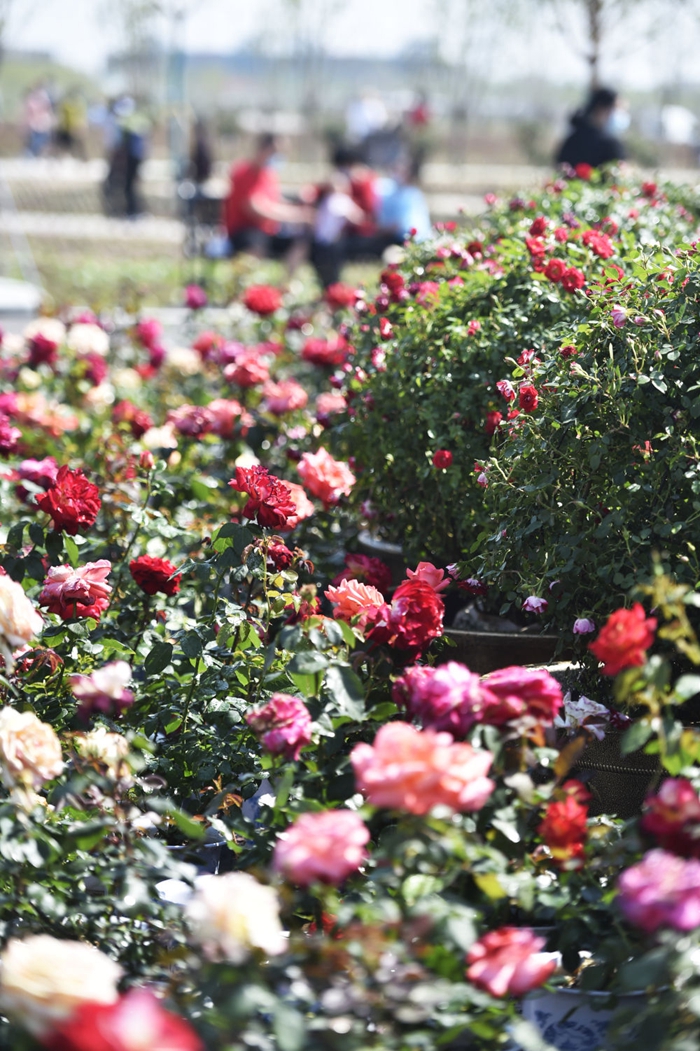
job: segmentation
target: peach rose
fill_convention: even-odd
[[[335,607],[333,611],[334,618],[342,620],[348,623],[355,621],[358,627],[363,630],[372,613],[384,604],[384,598],[377,588],[366,584],[356,579],[347,579],[340,582],[338,586],[329,586],[324,594]]]
[[[63,764],[60,741],[52,727],[40,721],[34,713],[29,711],[21,712],[6,706],[0,712],[0,774],[6,787],[21,794],[40,789],[44,783],[51,780],[62,772]]]
[[[10,671],[12,667],[12,651],[17,648],[26,644],[43,629],[44,623],[42,618],[26,595],[21,585],[5,574],[0,574],[0,654],[5,658]]]
[[[378,731],[373,746],[362,742],[353,748],[351,758],[358,789],[376,806],[404,810],[421,816],[438,804],[444,804],[456,811],[474,811],[482,807],[494,789],[494,782],[486,776],[493,759],[491,752],[475,749],[468,743],[455,743],[451,735],[443,732],[421,731],[404,722],[389,722]]]
[[[285,533],[292,530],[301,521],[310,517],[315,513],[316,507],[308,497],[303,487],[297,483],[285,480],[284,484],[289,490],[291,494],[291,499],[296,508],[296,514],[287,518],[286,524],[280,531]]]
[[[106,774],[115,780],[119,780],[126,785],[133,783],[132,773],[127,760],[129,753],[129,744],[125,737],[118,733],[110,732],[102,725],[87,733],[76,734],[73,740],[76,751],[85,758],[93,760],[106,768]]]
[[[16,1020],[35,1037],[43,1037],[58,1023],[68,1019],[80,1005],[87,1002],[106,1004],[115,1003],[118,997],[117,985],[122,973],[120,966],[92,945],[76,941],[56,939],[48,935],[35,935],[20,939],[10,939],[0,958],[0,1009]]]
[[[315,453],[304,452],[297,466],[298,471],[304,485],[312,495],[322,500],[326,509],[338,503],[341,497],[349,495],[356,480],[346,463],[335,460],[323,446]]]
[[[280,836],[274,850],[273,867],[298,886],[308,886],[318,881],[338,885],[359,868],[367,856],[366,845],[371,835],[359,815],[353,811],[342,809],[303,814]]]
[[[197,881],[197,890],[187,905],[185,915],[194,939],[201,947],[208,958],[214,960],[225,960],[238,964],[242,963],[255,948],[269,955],[276,955],[284,951],[286,944],[279,918],[279,906],[276,892],[273,888],[260,884],[250,873],[234,872],[221,876],[205,877]]]

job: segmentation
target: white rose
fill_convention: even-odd
[[[186,907],[186,917],[194,938],[211,960],[222,959],[237,964],[243,962],[253,949],[259,949],[268,955],[275,955],[284,951],[286,943],[279,917],[279,905],[275,889],[261,884],[250,874],[233,872],[222,876],[205,877],[198,881],[196,891]]]
[[[196,351],[191,348],[185,347],[176,347],[168,350],[165,362],[165,368],[170,371],[183,375],[191,376],[196,374],[201,371],[202,366],[201,357]]]
[[[610,710],[603,705],[583,695],[576,701],[572,700],[570,691],[563,698],[563,711],[558,714],[554,721],[554,726],[558,728],[577,729],[584,726],[599,740],[603,740],[605,733],[605,728],[610,716]]]
[[[79,323],[71,326],[66,341],[68,348],[79,354],[95,353],[105,357],[109,351],[109,338],[106,332],[98,325],[90,323]]]
[[[174,427],[171,423],[167,423],[160,427],[151,427],[143,434],[140,440],[143,447],[150,450],[169,449],[173,450],[177,448],[178,442],[177,435]]]
[[[10,939],[0,959],[0,1010],[14,1018],[37,1038],[49,1032],[57,1023],[67,1020],[79,1005],[85,1002],[112,1004],[118,999],[117,984],[123,971],[116,963],[93,946],[83,942],[56,939],[47,935],[37,935],[22,939]]]
[[[0,652],[11,666],[11,651],[26,644],[43,629],[44,621],[25,593],[21,585],[4,574],[0,574]]]
[[[59,319],[50,317],[39,317],[30,322],[25,328],[23,332],[24,339],[28,342],[32,339],[39,335],[60,346],[64,341],[66,336],[66,329],[64,324]]]
[[[125,367],[112,372],[111,377],[113,383],[117,389],[124,391],[131,392],[139,390],[143,382],[141,377],[135,369]]]
[[[88,759],[94,759],[106,766],[108,774],[114,778],[129,783],[133,781],[127,760],[129,753],[129,743],[121,734],[108,731],[104,726],[100,726],[87,733],[75,735],[73,739],[74,745],[79,754]]]
[[[42,722],[30,711],[20,712],[10,707],[4,707],[0,712],[0,762],[2,781],[10,790],[18,787],[37,790],[62,772],[63,764],[60,741],[50,725]]]
[[[101,412],[105,410],[115,402],[115,391],[113,386],[109,382],[104,382],[96,386],[91,387],[84,396],[84,408],[97,412]]]

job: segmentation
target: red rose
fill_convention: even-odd
[[[176,566],[166,559],[143,555],[130,562],[129,567],[132,577],[140,588],[148,595],[153,595],[158,592],[168,595],[178,594],[182,575],[173,576],[176,571]]]
[[[519,406],[523,411],[530,412],[534,411],[538,405],[538,393],[535,387],[529,383],[520,387],[519,392]]]
[[[593,166],[585,162],[581,162],[574,167],[575,175],[580,179],[586,181],[590,180],[593,170]]]
[[[351,286],[341,282],[337,282],[327,287],[325,291],[325,301],[331,310],[337,310],[350,307],[354,305],[356,298],[356,294],[355,289]]]
[[[548,261],[544,272],[546,277],[553,282],[560,282],[567,270],[567,266],[564,261],[556,258],[553,258]]]
[[[405,288],[405,281],[403,275],[398,271],[387,268],[383,270],[380,276],[380,282],[387,287],[391,294],[395,296]]]
[[[544,256],[546,250],[544,242],[538,238],[525,238],[525,243],[529,252],[532,257],[540,257]]]
[[[606,259],[611,257],[614,253],[615,249],[609,237],[605,234],[595,230],[588,230],[583,233],[582,242],[601,258]]]
[[[144,411],[137,408],[134,404],[127,400],[122,400],[113,407],[112,412],[112,419],[114,423],[128,423],[134,438],[138,439],[148,430],[153,426],[153,422],[149,414]]]
[[[333,367],[341,365],[346,361],[351,348],[347,341],[341,336],[337,336],[330,339],[315,337],[306,340],[302,349],[301,356],[303,360],[316,365]]]
[[[647,618],[641,603],[635,603],[631,609],[620,608],[611,615],[595,641],[589,644],[588,649],[604,664],[603,675],[616,675],[625,668],[643,665],[646,659],[646,650],[654,641],[657,619]]]
[[[391,338],[393,331],[393,327],[386,317],[381,317],[379,324],[379,332],[381,339],[385,340]]]
[[[439,469],[447,469],[452,465],[453,459],[453,455],[451,451],[442,449],[438,449],[434,454],[432,458],[432,462],[435,467]]]
[[[263,316],[267,316],[273,314],[282,304],[282,297],[281,293],[278,289],[271,286],[263,285],[249,287],[246,291],[243,300],[246,307],[253,312]]]
[[[529,232],[532,237],[541,237],[546,232],[547,226],[547,222],[546,218],[542,216],[538,216],[533,221],[530,227]]]
[[[558,862],[573,862],[582,858],[587,830],[588,809],[575,798],[575,793],[570,793],[564,801],[551,802],[548,806],[543,820],[538,827],[537,831],[548,847],[554,859]]]
[[[156,1048],[160,1051],[204,1051],[203,1045],[196,1033],[184,1019],[165,1009],[155,995],[148,990],[135,988],[119,998],[114,1004],[84,1002],[41,1040],[48,1051],[141,1051],[145,1047]]]
[[[135,334],[136,338],[145,348],[150,350],[158,346],[162,331],[162,325],[158,320],[150,318],[144,318],[138,322],[135,328]]]
[[[270,474],[267,468],[257,465],[250,468],[237,467],[235,479],[230,480],[229,485],[237,491],[246,493],[251,496],[243,510],[243,515],[250,519],[257,518],[258,524],[264,527],[283,528],[289,519],[297,513],[290,489],[278,478]]]
[[[572,267],[565,271],[561,279],[561,284],[565,291],[570,292],[583,288],[585,281],[585,275],[579,269]]]
[[[485,434],[491,435],[495,432],[502,421],[503,417],[501,413],[497,411],[491,411],[486,414]]]
[[[288,548],[285,544],[278,540],[272,540],[268,545],[266,549],[267,560],[277,569],[281,570],[289,568],[294,560],[294,552]]]
[[[432,587],[417,579],[411,579],[403,583],[396,589],[390,606],[385,605],[375,612],[374,625],[367,633],[367,637],[376,642],[390,644],[415,656],[424,651],[433,639],[441,636],[444,607],[443,599]]]
[[[560,348],[561,355],[565,358],[569,358],[577,355],[579,350],[573,345],[567,345]]]
[[[97,517],[101,504],[98,486],[88,481],[81,470],[73,470],[63,465],[58,471],[55,482],[47,492],[35,498],[37,506],[51,516],[56,531],[64,530],[71,535],[77,534],[82,527],[89,527],[93,525]]]
[[[470,255],[475,256],[483,254],[484,247],[482,241],[474,241],[470,242],[467,246],[467,251]],[[492,195],[487,195],[488,197]],[[485,203],[489,203],[488,201]]]
[[[521,996],[546,982],[556,968],[556,962],[541,952],[545,945],[545,939],[537,936],[530,928],[504,927],[488,932],[472,945],[466,959],[468,966],[466,973],[468,980],[494,997]]]
[[[657,184],[653,182],[647,181],[649,182],[643,182],[641,188],[643,195],[648,198],[652,198],[656,196],[657,192]]]
[[[700,798],[690,782],[683,778],[669,778],[662,785],[657,794],[649,796],[645,801],[641,827],[645,833],[654,837],[662,848],[678,855],[686,857],[700,857]]]
[[[29,340],[29,350],[30,352],[28,362],[30,368],[36,368],[43,363],[47,364],[53,368],[57,359],[58,343],[48,338],[40,333],[38,333]]]

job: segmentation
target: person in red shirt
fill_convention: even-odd
[[[305,228],[313,219],[313,214],[307,207],[287,202],[282,198],[276,168],[280,153],[278,139],[268,132],[259,137],[254,156],[249,160],[235,164],[231,169],[229,193],[224,201],[222,220],[227,232],[231,254],[246,252],[265,258],[287,257],[288,266],[292,254],[302,256],[306,242]]]

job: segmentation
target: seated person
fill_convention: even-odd
[[[619,105],[617,93],[609,88],[598,88],[593,90],[585,106],[574,113],[571,119],[571,130],[559,149],[556,160],[557,164],[566,164],[575,169],[578,164],[585,164],[596,167],[608,162],[626,159],[625,148],[619,137],[629,125],[629,117],[625,108]]]
[[[238,163],[231,170],[229,193],[224,202],[222,220],[227,232],[230,254],[246,252],[265,258],[281,258],[303,245],[303,226],[312,222],[313,214],[307,207],[283,201],[276,171],[279,155],[279,143],[274,135],[266,133],[259,137],[255,154],[251,160]]]

